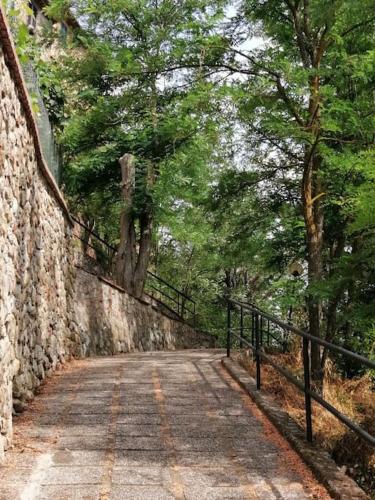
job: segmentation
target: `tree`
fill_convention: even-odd
[[[141,294],[150,257],[153,229],[156,209],[153,194],[163,163],[178,152],[194,142],[194,136],[207,126],[206,104],[200,96],[199,83],[203,88],[205,83],[199,80],[200,65],[183,62],[196,47],[195,40],[210,35],[213,20],[222,13],[221,2],[193,0],[180,2],[169,0],[139,2],[128,0],[106,3],[99,1],[84,1],[70,2],[54,0],[48,9],[50,15],[59,17],[71,9],[83,26],[77,36],[78,44],[84,48],[65,60],[65,70],[75,91],[71,102],[72,116],[65,128],[63,139],[69,167],[64,178],[69,190],[85,206],[94,191],[113,191],[113,200],[119,206],[120,197],[118,159],[125,154],[134,156],[134,161],[122,163],[123,174],[133,177],[134,189],[124,191],[126,206],[122,211],[121,243],[117,270],[122,275],[117,278],[129,292],[137,296]],[[130,250],[129,263],[125,261],[124,249]],[[191,55],[192,59],[198,60],[200,55]]]
[[[350,1],[334,2],[323,0],[286,0],[281,2],[273,0],[261,2],[249,0],[242,3],[241,12],[248,23],[237,22],[244,33],[255,32],[262,37],[262,43],[254,50],[245,50],[243,37],[232,35],[223,39],[222,67],[243,76],[234,95],[241,120],[248,128],[247,145],[251,151],[249,157],[252,164],[275,184],[289,186],[298,178],[300,191],[300,204],[305,226],[309,286],[307,300],[310,333],[318,337],[322,336],[322,298],[318,290],[327,273],[326,244],[329,237],[324,235],[327,224],[325,217],[333,207],[336,193],[328,179],[337,158],[353,157],[373,144],[373,114],[370,107],[371,93],[365,65],[372,65],[373,29],[374,24],[373,3],[369,1],[358,3]],[[321,378],[322,368],[319,345],[312,344],[312,368],[315,379]],[[337,291],[328,307],[328,320],[337,308],[342,292]],[[337,259],[345,245],[335,239],[332,258]],[[336,173],[342,178],[347,174],[336,167]],[[327,330],[335,330],[335,325],[331,325]]]

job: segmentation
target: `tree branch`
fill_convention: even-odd
[[[294,4],[289,0],[285,0],[285,2],[291,12],[293,17],[296,36],[297,40],[297,44],[299,49],[302,61],[305,68],[309,68],[310,64],[309,55],[311,58],[311,53],[309,54],[303,30],[301,28],[300,21],[298,16],[298,12],[299,2]]]
[[[375,21],[375,16],[365,21],[360,22],[343,31],[341,34],[342,37],[346,36],[348,34],[357,29],[372,23]]]
[[[282,84],[279,77],[275,81],[277,88],[278,91],[280,96],[295,119],[298,124],[302,127],[304,128],[305,124],[303,120],[300,116],[295,108],[293,103]]]

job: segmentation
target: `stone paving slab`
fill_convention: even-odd
[[[79,500],[89,500],[96,499],[100,498],[100,484],[94,485],[73,485],[61,487],[61,485],[49,486],[42,486],[37,496],[38,500],[72,500],[70,499]]]
[[[99,466],[103,465],[105,458],[105,450],[66,450],[61,450],[55,451],[52,456],[52,465],[57,466],[90,466],[94,465]]]
[[[119,414],[118,420],[118,424],[155,424],[153,425],[161,424],[161,419],[159,414]]]
[[[167,466],[163,467],[114,467],[112,478],[112,484],[121,485],[130,485],[143,486],[168,484],[171,480],[170,469]]]
[[[124,486],[118,485],[114,485],[111,491],[110,496],[110,500],[143,500],[147,499],[160,500],[172,500],[176,497],[166,488],[161,486],[126,486],[126,491]]]
[[[209,467],[200,469],[188,467],[180,468],[179,472],[180,472],[181,479],[184,485],[194,487],[201,485],[203,487],[240,487],[240,481],[236,469],[230,466],[225,468],[219,467]]]
[[[114,463],[115,467],[137,467],[144,466],[148,467],[159,466],[164,466],[168,465],[169,454],[165,451],[145,450],[115,450],[114,457]]]
[[[102,425],[82,425],[78,424],[74,425],[69,425],[65,424],[61,430],[60,435],[64,437],[79,436],[93,436],[91,435],[100,436],[107,435],[107,430],[106,426]],[[50,436],[52,431],[50,429],[48,435]]]
[[[90,485],[95,484],[100,484],[102,473],[102,468],[98,466],[95,467],[91,466],[76,466],[68,465],[70,466],[50,467],[42,480],[42,485],[81,485],[86,484]]]
[[[7,453],[6,462],[0,469],[0,500],[132,500],[277,499],[302,500],[315,498],[324,500],[330,498],[325,489],[315,481],[310,471],[273,426],[256,411],[250,399],[220,365],[222,351],[195,351],[141,353],[122,356],[87,359],[76,366],[74,362],[64,372],[52,377],[27,411],[15,420],[15,448]]]
[[[154,437],[145,436],[147,437],[139,437],[119,435],[116,439],[114,447],[115,449],[126,450],[158,450],[163,451],[166,449],[164,440],[161,436],[157,437],[153,436]]]
[[[56,448],[63,450],[106,450],[108,446],[108,439],[107,435],[103,435],[99,436],[92,434],[91,435],[77,436],[64,436],[58,439],[56,444]]]
[[[238,500],[257,499],[259,498],[254,491],[253,497],[240,487],[235,488],[233,487],[211,487],[191,486],[188,490],[185,496],[186,500],[194,500],[198,498],[202,500]]]
[[[161,429],[161,424],[157,425],[149,424],[117,424],[117,438],[122,436],[127,437],[154,437],[160,435]]]

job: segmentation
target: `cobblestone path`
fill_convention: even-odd
[[[8,454],[5,465],[0,468],[0,499],[124,499],[128,500],[201,499],[283,499],[330,498],[326,492],[313,478],[309,470],[243,391],[235,384],[220,365],[221,351],[181,351],[175,352],[131,354],[119,357],[95,358],[74,362],[51,378],[26,412],[15,420],[15,447]]]

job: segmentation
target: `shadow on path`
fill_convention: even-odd
[[[5,465],[0,468],[0,499],[151,499],[285,499],[330,498],[324,489],[314,480],[310,471],[250,399],[222,369],[219,362],[223,352],[216,350],[157,352],[91,359],[76,362],[50,379],[31,407],[15,424],[17,438],[14,450],[8,453]]]

